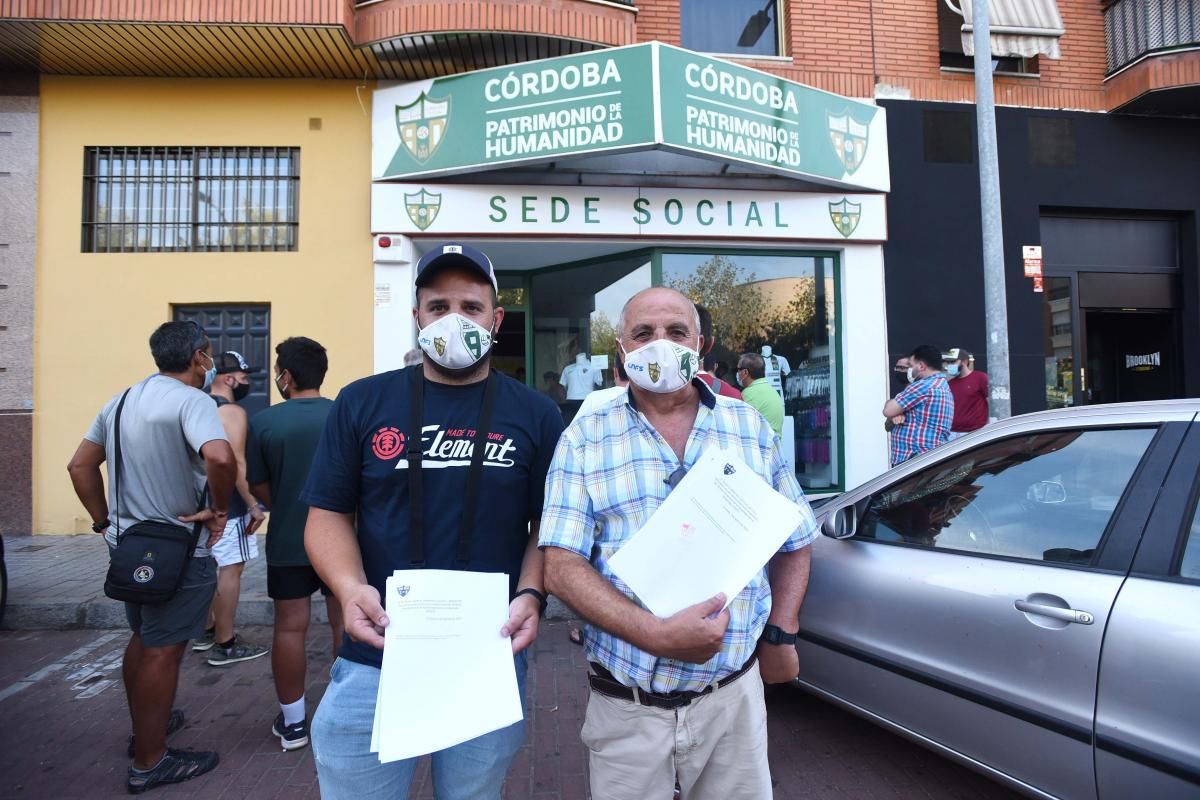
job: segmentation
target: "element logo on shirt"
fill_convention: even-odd
[[[424,449],[422,463],[422,469],[438,469],[470,466],[475,430],[470,428],[443,428],[438,424],[424,426],[422,432]],[[512,456],[517,449],[514,439],[495,432],[489,432],[484,443],[483,467],[512,468],[516,462]],[[396,462],[395,469],[407,469],[409,465],[407,458]]]
[[[390,460],[403,452],[406,436],[395,427],[382,427],[372,436],[372,449],[375,456],[382,460]]]

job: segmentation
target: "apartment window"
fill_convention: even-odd
[[[940,65],[943,69],[974,71],[974,57],[965,55],[962,42],[964,18],[948,7],[946,0],[933,0],[937,5],[938,12]],[[1038,75],[1040,69],[1037,55],[1028,58],[1011,56],[993,57],[993,73],[1000,74]]]
[[[776,0],[680,0],[681,42],[683,47],[699,52],[753,56],[777,56],[783,53],[782,43],[781,4]]]
[[[85,147],[82,248],[84,252],[289,251],[297,249],[298,229],[299,148],[281,147]]]

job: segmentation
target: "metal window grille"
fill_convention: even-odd
[[[296,251],[298,232],[299,148],[273,147],[89,147],[85,149],[82,248],[84,252]]]
[[[1200,44],[1200,0],[1117,0],[1106,6],[1104,12],[1108,65],[1108,71],[1112,73],[1147,53]]]

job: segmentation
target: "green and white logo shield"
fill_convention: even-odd
[[[843,198],[840,202],[828,202],[830,218],[836,230],[844,237],[848,238],[855,230],[861,218],[862,203],[852,203],[847,198]]]
[[[848,173],[854,173],[863,162],[868,145],[868,126],[856,121],[847,112],[836,116],[826,113],[830,140],[836,154]]]
[[[463,344],[474,360],[479,360],[491,345],[491,337],[489,333],[481,331],[463,320],[461,324],[461,335]]]
[[[405,206],[408,216],[415,226],[422,231],[426,230],[435,220],[440,209],[442,195],[430,193],[423,188],[416,193],[404,193]]]
[[[432,98],[422,91],[417,99],[409,105],[397,106],[395,110],[397,128],[403,145],[417,162],[424,164],[431,157],[443,140],[449,122],[450,98]]]

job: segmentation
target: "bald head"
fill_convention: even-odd
[[[618,319],[617,334],[628,352],[658,338],[665,338],[693,349],[697,348],[697,338],[700,333],[700,321],[695,305],[690,298],[675,289],[667,287],[656,287],[640,291],[627,301]]]

